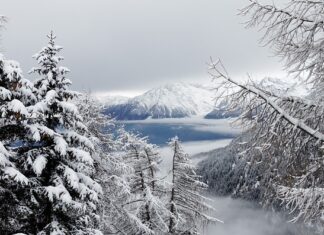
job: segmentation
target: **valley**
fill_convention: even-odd
[[[119,124],[123,124],[127,130],[141,133],[148,136],[151,142],[160,146],[160,154],[162,155],[161,170],[158,174],[161,178],[165,177],[169,181],[168,172],[169,174],[172,158],[172,152],[169,146],[166,145],[167,140],[175,135],[180,134],[184,151],[190,155],[193,163],[197,164],[205,158],[196,157],[197,154],[210,151],[228,145],[232,139],[242,131],[231,126],[231,120],[227,119],[209,120],[197,118],[185,118],[183,119],[151,119],[139,121],[129,121],[119,122]],[[215,209],[213,216],[225,222],[224,224],[209,224],[204,231],[206,235],[227,235],[231,234],[250,235],[303,235],[298,233],[299,225],[288,223],[279,213],[267,212],[254,203],[239,199],[233,199],[230,197],[221,197],[210,194],[211,204]]]

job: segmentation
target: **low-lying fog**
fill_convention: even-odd
[[[299,229],[297,225],[289,223],[279,215],[269,212],[267,212],[260,208],[256,207],[253,203],[237,199],[233,199],[228,197],[212,197],[213,201],[212,204],[216,210],[214,214],[215,217],[224,221],[224,224],[210,224],[204,232],[207,235],[298,235],[304,235],[303,233],[299,233]]]

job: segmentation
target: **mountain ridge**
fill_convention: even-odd
[[[180,118],[198,116],[210,119],[216,119],[234,117],[238,116],[240,112],[239,110],[227,111],[227,103],[226,99],[218,99],[216,102],[217,93],[215,89],[212,85],[197,84],[191,83],[178,82],[176,83],[169,83],[162,86],[156,87],[132,98],[120,97],[110,97],[104,100],[105,106],[104,113],[118,120],[142,120],[150,118],[156,119],[165,118]],[[296,95],[306,94],[304,86],[300,86],[297,82],[290,80],[267,77],[260,81],[255,83],[259,88],[269,90],[275,94],[280,96],[285,94]]]
[[[131,120],[153,118],[177,118],[193,116],[204,116],[213,110],[215,102],[213,98],[215,95],[213,90],[204,85],[179,82],[177,83],[168,84],[151,89],[140,95],[134,97],[123,103],[115,104],[107,104],[104,112],[107,114],[120,120]]]

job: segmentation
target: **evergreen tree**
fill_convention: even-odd
[[[30,182],[26,176],[17,168],[16,161],[20,157],[21,141],[26,138],[27,130],[26,122],[30,115],[28,111],[28,106],[32,104],[35,100],[33,93],[33,84],[23,78],[21,70],[18,63],[11,60],[7,60],[0,54],[0,142],[0,199],[2,203],[0,205],[0,234],[11,234],[23,230],[29,224],[28,222],[31,211],[24,200],[25,196],[22,191],[29,188]]]
[[[189,235],[198,234],[202,226],[209,222],[222,222],[208,215],[205,213],[212,208],[206,203],[207,199],[202,194],[203,191],[207,189],[208,186],[204,183],[200,181],[200,176],[196,175],[195,169],[188,158],[188,155],[184,153],[177,136],[171,140],[169,144],[173,151],[172,174],[172,184],[170,200],[170,209],[171,215],[169,218],[168,228],[170,234],[187,234]]]
[[[32,206],[35,222],[31,224],[28,232],[34,234],[101,234],[98,230],[99,215],[97,206],[102,190],[101,186],[93,179],[95,172],[93,155],[95,154],[95,146],[89,138],[89,132],[84,124],[76,106],[71,101],[77,94],[68,89],[72,82],[65,77],[69,70],[58,65],[64,59],[57,54],[63,49],[55,44],[55,36],[52,31],[48,36],[50,43],[34,56],[40,66],[30,71],[41,76],[34,84],[37,101],[30,109],[32,115],[29,126],[29,132],[33,146],[22,153],[19,163],[20,168],[24,170],[24,174],[32,181],[30,192],[30,202]]]
[[[123,145],[124,144],[113,138],[115,137],[109,131],[116,126],[113,121],[107,116],[102,113],[102,107],[96,99],[92,97],[90,93],[85,93],[77,99],[77,105],[79,108],[81,114],[84,118],[84,122],[91,134],[91,138],[95,144],[96,153],[95,158],[96,164],[97,176],[103,188],[103,197],[100,204],[101,220],[100,226],[104,234],[144,234],[149,233],[150,230],[133,214],[124,207],[125,202],[130,201],[133,195],[129,184],[132,173],[133,173],[133,168],[124,162],[123,153]]]

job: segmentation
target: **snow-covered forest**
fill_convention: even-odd
[[[213,234],[217,231],[240,231],[240,226],[233,223],[241,216],[255,214],[251,219],[267,215],[259,222],[279,225],[274,229],[259,234],[324,234],[324,127],[323,123],[324,107],[324,0],[290,0],[274,2],[247,0],[245,6],[239,12],[240,18],[246,22],[247,31],[256,28],[262,32],[261,44],[271,50],[275,56],[283,65],[284,78],[267,77],[255,79],[251,76],[232,75],[231,68],[221,59],[210,59],[206,73],[211,77],[212,83],[169,83],[132,97],[99,96],[87,89],[76,91],[72,88],[71,72],[63,56],[65,51],[59,45],[62,35],[57,36],[53,30],[43,37],[44,46],[39,45],[40,50],[33,55],[34,66],[23,72],[24,65],[12,58],[7,58],[7,51],[0,52],[0,235],[62,235],[66,234],[85,235],[115,234],[122,235],[186,235]],[[5,34],[5,26],[9,24],[7,16],[0,16],[0,35]],[[241,235],[258,233],[260,226],[255,228],[245,225],[249,229]],[[90,63],[90,58],[78,52],[78,56]],[[230,120],[232,129],[227,126]]]
[[[7,59],[1,54],[1,113],[0,196],[1,200],[0,227],[0,234],[154,234],[197,234],[204,225],[210,222],[217,222],[215,218],[208,216],[208,212],[211,208],[202,193],[207,187],[196,173],[194,167],[182,149],[180,141],[176,138],[170,140],[170,146],[173,150],[172,181],[168,182],[156,176],[161,158],[157,149],[144,138],[121,129],[116,136],[103,131],[105,127],[113,126],[114,122],[102,113],[102,108],[91,95],[78,93],[69,89],[71,82],[68,78],[69,69],[60,65],[64,59],[61,55],[62,47],[57,45],[55,33],[49,32],[47,45],[34,55],[37,66],[29,70],[37,78],[32,82],[25,79],[18,62]]]

